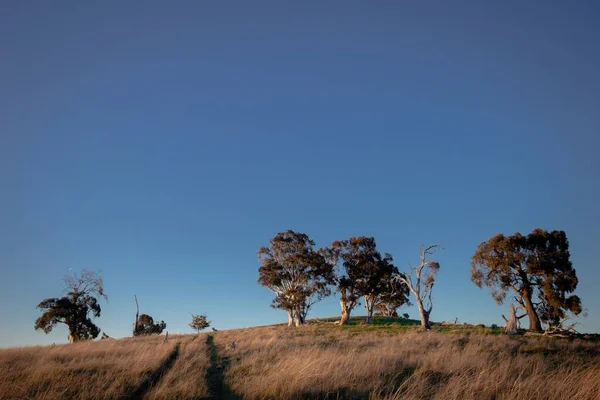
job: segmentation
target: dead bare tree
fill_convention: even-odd
[[[135,301],[136,305],[136,313],[134,323],[133,332],[133,336],[136,336],[139,331],[139,305],[137,300],[137,296],[134,294]]]
[[[511,303],[509,309],[509,318],[506,318],[503,314],[502,317],[506,322],[505,329],[505,333],[511,335],[517,334],[518,332],[518,327],[519,319],[516,315],[516,311],[513,303]]]
[[[545,329],[543,334],[544,336],[567,337],[575,335],[579,333],[575,328],[580,323],[574,322],[570,324],[566,325],[565,323],[572,318],[570,316],[566,316],[555,324],[549,326]]]
[[[427,247],[422,246],[419,253],[420,263],[414,266],[409,262],[410,271],[401,273],[395,276],[396,279],[407,285],[414,296],[416,304],[418,308],[421,322],[421,329],[430,331],[431,327],[429,321],[429,317],[432,310],[432,292],[435,281],[435,277],[440,267],[439,263],[431,260],[432,255],[443,249],[438,245],[431,245]]]

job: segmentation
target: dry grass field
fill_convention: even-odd
[[[171,336],[166,344],[161,337],[126,339],[52,346],[0,350],[0,399],[94,399],[135,398],[162,399],[242,398],[253,399],[423,399],[600,399],[600,342],[596,340],[516,337],[495,334],[491,329],[474,327],[435,327],[441,331],[424,333],[399,323],[342,327],[328,323],[317,323],[295,329],[273,326],[224,331],[208,334]]]
[[[0,350],[0,399],[19,399],[32,398],[55,399],[75,398],[82,399],[119,398],[140,385],[146,377],[156,370],[174,349],[178,340],[172,340],[167,343],[162,343],[163,338],[155,337],[139,339],[130,339],[75,343],[75,344]]]

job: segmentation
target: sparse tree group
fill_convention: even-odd
[[[270,241],[270,245],[259,249],[259,283],[276,294],[271,306],[287,311],[289,326],[304,325],[310,306],[333,293],[339,297],[341,312],[340,324],[348,324],[353,310],[363,301],[367,312],[367,323],[371,323],[375,311],[381,316],[397,316],[399,307],[410,305],[410,293],[418,310],[423,331],[431,329],[430,317],[433,307],[433,290],[440,264],[433,257],[442,248],[436,244],[420,248],[418,264],[409,263],[407,271],[399,271],[389,253],[380,254],[373,237],[363,236],[334,241],[328,246],[318,249],[314,249],[315,243],[305,234],[289,230],[277,234]],[[496,235],[478,246],[471,260],[471,280],[479,287],[487,286],[498,303],[502,303],[510,292],[524,315],[518,316],[512,311],[507,322],[507,331],[514,332],[520,319],[527,316],[529,321],[529,330],[540,332],[544,323],[550,327],[558,327],[571,315],[579,315],[582,311],[581,299],[573,293],[579,282],[570,260],[569,245],[565,232],[536,229],[526,236],[516,233],[512,236]]]
[[[420,248],[418,263],[409,265],[406,271],[398,270],[391,254],[379,252],[374,237],[362,236],[333,241],[329,246],[315,249],[315,243],[308,235],[289,230],[277,234],[264,246],[259,249],[259,283],[273,292],[272,307],[286,311],[288,318],[288,326],[300,326],[306,323],[307,315],[314,304],[333,294],[339,297],[341,312],[340,324],[349,324],[352,311],[363,302],[367,313],[366,323],[372,323],[374,314],[397,318],[399,308],[410,304],[410,293],[418,310],[422,329],[431,330],[430,318],[433,307],[433,290],[440,264],[433,257],[441,249],[437,244]],[[471,280],[479,287],[490,287],[493,298],[501,305],[511,294],[509,318],[505,318],[507,334],[517,332],[521,318],[528,317],[530,331],[541,332],[543,325],[559,330],[565,320],[582,312],[582,301],[574,292],[578,284],[576,272],[570,260],[569,245],[565,232],[536,229],[526,236],[516,233],[510,236],[498,234],[478,245],[471,259]],[[69,328],[69,342],[94,339],[100,334],[100,329],[91,320],[101,315],[100,297],[106,298],[102,279],[97,272],[83,270],[80,274],[64,277],[64,296],[42,300],[37,307],[44,312],[35,322],[35,329],[50,333],[57,324],[64,324]],[[132,336],[159,335],[166,329],[165,321],[156,321],[148,314],[139,314],[138,297],[134,295],[136,307]],[[211,326],[205,314],[192,315],[192,322],[188,325],[198,332]],[[513,301],[524,314],[517,316]]]
[[[340,298],[341,314],[340,324],[348,324],[353,310],[363,301],[367,312],[367,323],[371,323],[375,309],[392,316],[400,306],[409,304],[408,294],[410,289],[400,278],[400,274],[389,253],[382,254],[377,250],[375,238],[362,236],[332,242],[330,246],[314,250],[315,243],[305,234],[289,230],[278,234],[270,240],[270,246],[262,246],[259,251],[259,283],[272,291],[275,295],[271,306],[285,310],[288,314],[288,326],[299,326],[305,324],[307,313],[312,305],[332,293],[332,288]]]

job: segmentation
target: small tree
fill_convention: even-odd
[[[35,330],[42,329],[47,335],[59,322],[67,325],[69,332],[69,341],[71,342],[96,338],[101,331],[90,319],[101,315],[101,308],[98,302],[99,297],[107,298],[103,286],[103,281],[98,273],[84,269],[80,275],[66,276],[64,280],[65,286],[64,290],[65,296],[58,298],[51,298],[43,300],[37,307],[45,312],[35,322]]]
[[[415,302],[418,308],[421,322],[421,329],[426,330],[432,329],[429,322],[430,314],[433,306],[432,299],[432,292],[436,276],[440,268],[440,264],[430,259],[432,255],[441,249],[438,245],[433,245],[426,247],[422,247],[419,253],[420,263],[414,266],[409,263],[410,272],[402,272],[396,276],[397,279],[407,285],[415,298]]]
[[[191,328],[197,330],[197,334],[198,333],[202,330],[207,328],[210,327],[210,321],[207,320],[207,318],[206,314],[204,314],[196,315],[192,314],[192,321],[189,325]]]
[[[479,287],[488,286],[491,290],[492,296],[501,305],[509,292],[514,292],[520,309],[526,312],[529,320],[529,331],[542,331],[542,322],[554,325],[563,320],[568,312],[578,315],[582,310],[581,300],[577,295],[571,294],[577,287],[578,281],[575,270],[570,261],[569,244],[564,231],[546,231],[538,228],[526,236],[516,233],[510,237],[498,234],[479,244],[471,260],[471,280]]]
[[[276,295],[271,306],[285,310],[288,314],[288,326],[298,326],[304,324],[308,312],[312,305],[330,294],[328,286],[332,281],[332,267],[319,252],[313,250],[314,242],[305,234],[289,230],[277,234],[270,241],[270,246],[260,248],[258,255],[260,263],[258,283],[272,291]]]
[[[166,327],[166,324],[163,320],[155,324],[153,319],[150,315],[144,314],[140,314],[138,321],[137,330],[134,335],[137,336],[156,335],[160,335]]]

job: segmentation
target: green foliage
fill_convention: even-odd
[[[526,309],[530,318],[530,330],[540,330],[540,323],[534,319],[539,319],[551,325],[556,325],[570,312],[577,315],[582,311],[581,299],[576,295],[572,294],[577,287],[578,281],[575,270],[570,261],[569,244],[564,231],[546,231],[538,228],[526,236],[516,233],[512,236],[496,235],[478,245],[471,262],[471,279],[479,287],[488,286],[497,303],[502,303],[511,289],[517,296],[517,300],[522,308]]]
[[[56,325],[60,323],[67,325],[70,334],[74,341],[93,339],[99,335],[100,329],[92,321],[92,317],[99,317],[101,313],[101,308],[97,298],[101,296],[106,298],[103,287],[103,280],[95,271],[83,270],[79,276],[76,274],[64,277],[66,296],[46,299],[39,303],[37,307],[45,312],[35,322],[35,330],[42,330],[47,334],[51,332]]]
[[[192,314],[192,321],[189,325],[193,330],[194,328],[198,332],[209,327],[210,327],[210,321],[207,320],[207,318],[206,314],[202,314],[196,315]]]
[[[162,321],[155,323],[153,319],[150,315],[145,314],[141,314],[138,320],[137,329],[134,333],[134,337],[135,336],[158,335],[162,333],[166,327],[166,322]]]

